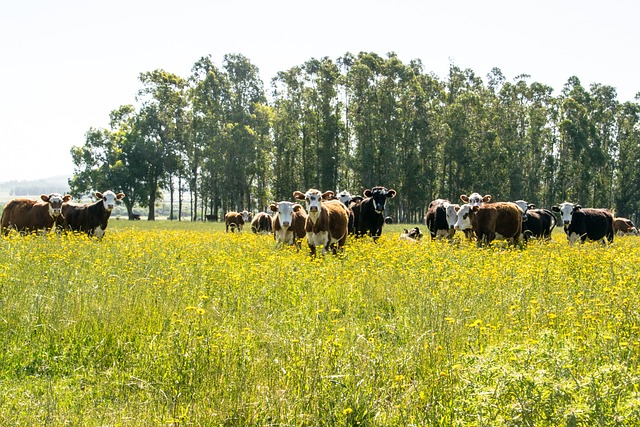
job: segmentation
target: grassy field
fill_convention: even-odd
[[[370,239],[350,240],[343,255],[311,258],[306,250],[276,249],[271,236],[224,233],[222,224],[112,221],[102,242],[79,236],[12,236],[0,239],[0,426],[156,426],[161,425],[202,426],[640,426],[640,237],[618,237],[610,248],[594,244],[570,247],[560,230],[549,243],[533,242],[521,250],[498,244],[482,250],[464,241],[408,243],[397,240],[401,225],[386,226],[377,246]]]

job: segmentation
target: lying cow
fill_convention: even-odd
[[[274,238],[279,245],[295,245],[300,250],[300,239],[304,238],[306,234],[305,227],[307,218],[307,214],[304,208],[299,204],[286,201],[282,201],[277,203],[271,203],[269,207],[271,211],[275,213],[273,220],[273,230]]]
[[[402,232],[399,238],[401,240],[415,241],[414,242],[420,241],[423,235],[420,230],[419,227],[414,227],[414,228],[410,230],[404,229],[403,234]]]
[[[62,227],[62,204],[69,201],[71,197],[70,195],[63,196],[57,193],[53,193],[49,195],[41,194],[40,201],[23,198],[14,199],[7,203],[4,208],[0,222],[3,235],[8,235],[10,229],[14,229],[22,233],[28,233],[40,230],[49,231],[58,225]]]
[[[124,198],[126,194],[122,193],[116,194],[111,190],[104,192],[97,192],[93,195],[98,199],[95,203],[87,204],[64,203],[62,206],[62,214],[64,217],[64,229],[70,231],[83,232],[90,236],[94,236],[102,238],[107,228],[111,212],[115,206],[116,202]]]
[[[323,193],[315,189],[310,189],[305,193],[296,190],[293,194],[296,199],[306,201],[308,215],[305,226],[308,244],[312,255],[316,255],[316,246],[322,247],[323,256],[330,248],[335,255],[338,249],[342,248],[346,242],[348,231],[348,212],[346,207],[338,200],[333,200],[334,194],[331,190]]]
[[[425,218],[425,224],[429,230],[432,239],[451,238],[454,236],[455,230],[454,226],[457,218],[457,210],[460,206],[452,204],[447,199],[436,199],[429,204]]]
[[[272,230],[272,217],[268,213],[264,212],[258,212],[254,217],[251,222],[251,228],[254,233],[270,233]]]
[[[458,212],[458,218],[454,227],[458,230],[473,230],[478,242],[478,246],[485,244],[490,244],[494,239],[503,240],[507,240],[515,244],[520,238],[522,226],[522,211],[516,204],[509,202],[498,202],[481,206],[466,204],[462,205]]]
[[[250,217],[248,211],[245,210],[239,213],[233,211],[225,214],[225,220],[226,232],[228,232],[231,228],[231,232],[235,232],[236,228],[240,233],[245,223],[250,223]]]
[[[370,234],[373,238],[375,242],[381,234],[384,221],[384,213],[387,199],[395,197],[396,191],[392,189],[388,189],[384,187],[378,186],[371,189],[366,189],[362,194],[366,197],[360,204],[356,230],[355,229],[356,236],[360,236]]]
[[[569,243],[573,244],[579,240],[583,244],[586,240],[595,241],[600,241],[603,245],[607,242],[612,243],[614,238],[613,221],[613,215],[608,209],[588,208],[582,208],[581,205],[565,202],[557,206],[553,206],[552,211],[561,212],[565,230]]]
[[[614,232],[615,234],[620,236],[625,235],[638,235],[640,234],[637,228],[634,224],[630,219],[620,217],[616,217],[613,224]]]

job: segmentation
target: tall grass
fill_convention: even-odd
[[[305,250],[277,249],[271,236],[225,233],[219,224],[123,222],[113,220],[102,242],[81,236],[16,236],[0,239],[0,425],[154,426],[159,425],[270,425],[475,426],[640,425],[639,315],[640,239],[632,237],[618,238],[610,248],[594,244],[569,247],[561,232],[549,243],[532,242],[522,250],[497,244],[483,250],[463,241],[410,243],[398,241],[398,226],[386,227],[378,245],[368,239],[350,240],[343,255],[311,258]]]

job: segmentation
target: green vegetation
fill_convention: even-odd
[[[16,236],[0,239],[0,425],[156,426],[161,425],[254,425],[397,426],[420,425],[523,426],[636,425],[640,423],[639,316],[640,238],[618,238],[610,248],[594,244],[569,247],[560,230],[549,243],[532,242],[523,250],[496,244],[485,250],[465,241],[408,243],[397,240],[401,225],[387,226],[377,246],[370,239],[350,240],[343,255],[313,258],[292,248],[276,249],[271,236],[224,233],[219,223],[113,221],[102,242],[81,236]]]

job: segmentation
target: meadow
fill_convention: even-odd
[[[480,249],[467,241],[410,243],[397,240],[402,225],[385,226],[378,245],[369,239],[349,240],[343,255],[311,258],[306,249],[276,248],[272,236],[224,233],[223,224],[130,221],[111,221],[103,241],[80,236],[16,236],[0,238],[0,426],[51,426],[625,426],[640,425],[640,292],[640,237],[620,237],[608,248],[594,243],[570,247],[560,229],[550,242],[532,242],[522,249],[499,244]]]

